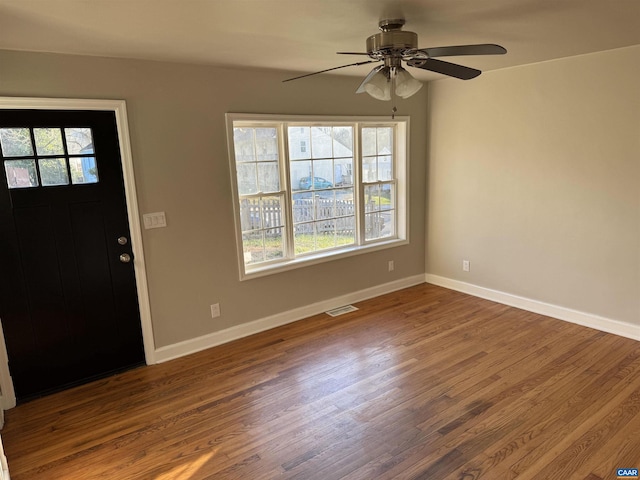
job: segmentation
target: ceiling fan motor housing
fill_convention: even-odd
[[[401,56],[417,49],[418,40],[417,33],[401,30],[404,20],[398,19],[396,20],[384,20],[379,23],[380,33],[371,36],[367,38],[366,43],[367,53],[374,58],[383,55],[396,55]]]

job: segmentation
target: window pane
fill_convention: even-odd
[[[294,226],[294,236],[295,254],[300,254],[309,253],[315,251],[315,232],[313,223],[305,223]]]
[[[307,159],[311,159],[311,152],[310,127],[296,127],[288,127],[288,136],[289,156],[290,160]]]
[[[338,219],[337,231],[336,240],[336,247],[343,246],[353,245],[355,242],[355,220],[352,216],[350,219]],[[346,225],[348,220],[351,227],[350,229],[345,228],[340,224],[342,223]]]
[[[65,128],[65,135],[68,153],[71,154],[90,154],[94,153],[93,141],[91,128]],[[80,183],[96,183],[94,182],[77,182]]]
[[[389,180],[393,180],[393,172],[392,157],[388,155],[381,156],[365,157],[363,159],[363,182],[372,182]]]
[[[335,196],[333,192],[328,192],[328,194],[323,197],[319,197],[319,196],[314,199],[315,206],[315,219],[321,219],[332,218],[336,216]]]
[[[34,159],[26,159],[24,160],[5,160],[4,163],[6,177],[9,188],[25,188],[38,186],[37,173]]]
[[[389,155],[393,153],[392,144],[392,136],[393,132],[391,127],[380,127],[376,129],[377,131],[377,148],[376,153],[380,155]]]
[[[365,186],[365,211],[370,212],[382,210],[389,210],[395,208],[395,188],[393,184],[377,184],[373,185],[369,185]]]
[[[278,164],[274,162],[267,163],[258,163],[258,176],[259,190],[263,192],[276,192],[280,190],[280,182]]]
[[[311,161],[297,161],[290,163],[290,170],[291,186],[293,190],[307,190],[311,188],[311,183],[310,179],[312,174],[312,167]]]
[[[376,212],[372,213],[365,214],[365,239],[370,240],[392,235],[393,227],[394,223],[393,218],[393,212]]]
[[[390,183],[383,183],[381,184],[371,185],[365,186],[365,240],[370,240],[387,237],[395,236],[395,185]]]
[[[365,212],[374,211],[379,209],[380,197],[380,193],[379,184],[369,185],[365,186],[364,190],[365,196]]]
[[[365,128],[362,130],[363,172],[363,182],[369,182],[393,180],[393,128],[389,127],[378,127],[374,128]]]
[[[259,199],[242,199],[240,202],[240,214],[241,230],[244,232],[252,230],[261,229],[262,227],[262,217],[260,213],[260,204]]]
[[[321,222],[316,222],[316,230],[318,234],[316,238],[316,250],[324,250],[341,246],[351,245],[355,243],[355,217],[348,217],[346,218],[337,218],[331,221]]]
[[[256,156],[258,161],[270,161],[277,160],[278,158],[277,130],[273,128],[256,128],[255,131]]]
[[[262,230],[257,232],[251,232],[243,234],[243,244],[244,262],[246,266],[264,261],[264,240]]]
[[[324,220],[316,222],[315,223],[316,232],[318,237],[316,241],[316,246],[318,250],[323,249],[330,248],[335,245],[334,239],[336,228],[335,222],[331,220]]]
[[[267,228],[280,227],[284,225],[284,220],[285,216],[282,207],[283,207],[282,202],[280,197],[262,197],[260,200],[261,215],[263,228]]]
[[[293,222],[295,223],[308,222],[314,219],[314,206],[313,198],[309,196],[310,197],[303,197],[293,198]]]
[[[336,216],[345,217],[349,216],[355,218],[356,208],[356,204],[352,197],[351,199],[347,199],[343,200],[337,199],[336,202]],[[354,229],[354,226],[349,227]]]
[[[377,154],[376,128],[362,128],[362,156],[372,156]]]
[[[318,251],[334,248],[340,245],[347,245],[355,243],[355,217],[348,217],[344,218],[336,218],[330,221],[319,221],[315,223],[316,234],[315,243],[315,250]]]
[[[36,147],[37,155],[62,155],[65,153],[63,147],[61,129],[59,128],[33,128]]]
[[[237,175],[238,191],[240,195],[244,195],[257,193],[258,189],[256,173],[256,163],[242,163],[237,165]]]
[[[316,219],[321,220],[325,218],[331,218],[331,225],[336,226],[330,230],[338,236],[342,238],[340,244],[347,244],[355,242],[355,218],[356,206],[353,199],[353,194],[352,190],[347,189],[335,192],[335,199],[330,199],[316,198]],[[327,223],[324,223],[321,229],[316,229],[320,232],[325,233],[329,231]]]
[[[385,211],[381,212],[381,217],[384,222],[383,226],[381,230],[381,237],[387,237],[396,235],[395,224],[396,226],[396,210],[391,210],[389,211]]]
[[[265,239],[264,260],[267,261],[276,259],[284,257],[284,250],[283,231],[282,227],[277,229],[270,229],[265,231]]]
[[[311,188],[317,190],[329,188],[333,187],[333,160],[315,160],[313,163],[313,171],[314,176],[313,183]]]
[[[378,176],[377,171],[377,157],[365,157],[363,159],[362,172],[363,182],[375,182]]]
[[[331,127],[312,127],[311,131],[312,141],[312,158],[332,158],[332,145],[333,141],[332,136],[332,131]]]
[[[98,182],[98,171],[95,157],[91,156],[87,157],[80,157],[70,158],[69,160],[71,175],[73,184],[89,184]]]
[[[335,160],[335,186],[346,186],[353,185],[353,158],[347,158],[343,159]]]
[[[345,216],[337,217],[335,221],[336,227],[337,243],[343,245],[355,243],[355,232],[356,230],[355,215]],[[344,209],[345,206],[338,204],[337,207],[340,211],[342,207],[342,213],[350,211],[354,212],[353,203],[350,208]]]
[[[380,210],[389,210],[395,208],[395,184],[381,184],[379,192],[379,206]]]
[[[393,178],[392,155],[383,155],[378,157],[377,162],[377,180],[382,181],[388,180],[392,180]]]
[[[346,200],[353,201],[354,197],[353,196],[354,189],[352,188],[341,188],[335,190],[337,200]]]
[[[255,161],[254,132],[254,128],[234,128],[234,144],[235,158],[236,162],[248,162]]]
[[[334,158],[347,157],[351,157],[353,154],[353,127],[333,127],[333,154]]]
[[[284,251],[283,228],[269,229],[264,231],[250,232],[243,234],[243,248],[245,265],[255,264],[284,257]]]
[[[64,158],[49,158],[47,159],[39,159],[38,161],[42,185],[45,186],[64,185],[69,184],[69,180],[66,166],[66,162]]]
[[[33,155],[33,149],[30,134],[28,128],[2,128],[0,131],[0,143],[4,157],[29,156]]]
[[[284,257],[284,223],[285,215],[283,211],[283,198],[279,195],[259,198],[245,199],[240,200],[240,220],[243,233],[243,251],[245,266]]]

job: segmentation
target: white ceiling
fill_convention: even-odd
[[[274,69],[289,71],[283,77],[316,71],[367,59],[359,56],[336,55],[336,51],[365,51],[365,39],[376,32],[379,19],[403,17],[407,20],[404,29],[418,33],[420,47],[484,43],[497,43],[507,48],[508,55],[479,57],[449,57],[445,60],[485,70],[497,69],[640,44],[640,0],[0,0],[0,49],[36,51],[173,61],[224,66]],[[372,67],[366,65],[336,70],[335,74],[364,76]],[[437,74],[411,68],[411,73],[421,80],[443,78]]]

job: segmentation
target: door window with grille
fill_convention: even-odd
[[[93,145],[93,138],[91,128],[87,127],[62,128],[58,127],[12,127],[10,128],[0,128],[0,146],[8,188],[27,188],[98,183],[99,177]]]

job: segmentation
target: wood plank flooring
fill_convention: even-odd
[[[504,479],[615,480],[617,468],[640,468],[640,343],[437,287],[425,284],[358,303],[359,311],[333,318],[323,314],[170,362],[141,368],[25,404],[7,412],[5,428],[2,432],[12,480],[147,479],[166,480],[233,479],[254,480],[415,479],[500,480]]]

